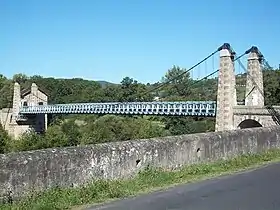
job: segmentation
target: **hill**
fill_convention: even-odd
[[[114,85],[119,85],[117,84],[106,81],[101,81],[103,80],[99,81],[95,81],[98,83],[103,87]]]

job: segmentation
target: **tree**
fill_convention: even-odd
[[[27,75],[20,73],[19,74],[15,74],[13,77],[13,82],[18,82],[19,84],[23,84],[27,82],[28,78],[29,79]]]
[[[82,136],[81,132],[74,119],[69,120],[65,121],[64,121],[61,126],[61,131],[66,135],[67,141],[66,145],[69,146],[75,146],[79,144],[81,136]]]
[[[263,71],[264,75],[263,74],[264,84],[264,88],[265,104],[268,105],[275,105],[280,104],[280,71],[278,70],[273,71],[271,70],[270,70]]]
[[[129,118],[129,121],[130,129],[132,132],[131,139],[138,139],[149,138],[165,136],[170,135],[170,133],[169,131],[164,129],[164,126],[162,126],[162,123],[158,121],[152,121],[148,119],[150,118]]]
[[[130,138],[128,129],[128,125],[124,122],[124,118],[119,116],[111,115],[106,115],[99,118],[94,122],[90,123],[86,126],[85,126],[83,130],[83,134],[84,134],[82,142],[85,143],[99,143],[111,141],[116,141],[129,140]]]
[[[12,107],[12,103],[13,89],[14,85],[13,84],[10,80],[5,80],[4,78],[1,82],[0,97],[0,108],[8,108]]]
[[[181,100],[188,99],[191,93],[191,87],[190,89],[191,82],[189,73],[185,73],[186,69],[181,68],[178,66],[173,66],[172,68],[168,70],[168,71],[162,79],[162,82],[168,84],[163,88],[164,90],[164,96],[169,100]]]
[[[121,90],[122,92],[122,90],[120,86],[107,85],[103,90],[103,94],[104,98],[103,102],[115,102],[120,101],[120,100],[122,96]]]
[[[12,145],[12,147],[11,145],[13,151],[26,151],[39,149],[48,148],[49,146],[44,140],[43,136],[41,136],[37,134],[32,130],[30,130],[22,135],[19,139],[15,140],[13,140]]]
[[[205,132],[214,131],[215,125],[215,121],[212,119],[195,118],[191,117],[182,118],[176,117],[165,118],[166,129],[168,129],[172,135],[179,135],[191,133],[196,133]]]
[[[127,77],[125,77],[121,82],[121,88],[120,101],[130,102],[137,101],[148,101],[152,100],[152,98],[151,94],[147,92],[148,90],[146,85],[139,83],[135,80],[131,78]]]
[[[62,147],[71,146],[73,145],[69,144],[69,141],[66,134],[62,131],[61,126],[59,124],[55,124],[55,125],[50,126],[47,131],[45,135],[44,136],[44,140],[48,146],[49,147]]]

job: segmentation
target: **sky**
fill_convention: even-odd
[[[279,11],[280,1],[276,0],[208,0],[201,1],[179,0],[64,0],[0,0],[0,73],[10,78],[17,73],[23,73],[29,76],[36,75],[59,78],[80,78],[96,80],[104,80],[119,83],[124,77],[128,76],[144,83],[159,81],[174,64],[187,69],[201,60],[217,49],[223,43],[228,42],[238,54],[242,54],[253,45],[257,46],[271,66],[278,67],[280,60],[279,53],[280,15]],[[218,54],[193,71],[196,78],[214,70],[218,63]]]

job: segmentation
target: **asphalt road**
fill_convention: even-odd
[[[280,209],[280,163],[272,164],[258,169],[240,173],[234,175],[226,176],[196,183],[183,185],[166,190],[136,197],[112,202],[108,204],[93,207],[89,210],[153,210],[267,210]]]

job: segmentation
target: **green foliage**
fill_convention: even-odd
[[[164,89],[163,95],[162,96],[166,98],[168,100],[185,100],[189,99],[191,100],[189,97],[192,90],[191,90],[190,86],[191,82],[190,75],[189,73],[183,74],[187,70],[181,68],[177,66],[173,66],[172,68],[168,70],[168,71],[162,79],[162,82],[167,83],[168,81],[168,84]]]
[[[53,125],[51,126],[50,126],[44,136],[43,136],[48,147],[59,147],[72,146],[69,142],[68,137],[67,139],[67,134],[66,134],[62,131],[62,127],[58,125]]]
[[[4,130],[1,124],[0,125],[0,154],[2,154],[8,152],[9,152],[9,150],[11,139],[8,134],[7,131]]]
[[[78,125],[74,122],[76,121],[72,119],[73,120],[68,120],[62,123],[60,127],[60,131],[65,135],[61,137],[63,137],[67,139],[67,144],[64,146],[74,146],[78,144],[79,144],[79,140],[82,136],[81,130],[80,130]],[[49,134],[49,131],[47,131],[47,135],[48,133],[51,139],[52,135]]]
[[[193,118],[189,117],[183,118],[175,117],[165,118],[166,122],[166,127],[170,132],[173,135],[180,135],[188,133],[198,133],[214,131],[215,126],[215,122],[214,119]]]
[[[40,149],[47,148],[48,146],[44,140],[42,136],[38,135],[34,132],[32,130],[23,134],[20,138],[16,140],[12,140],[11,146],[11,150],[16,152],[17,151],[24,151]]]
[[[97,119],[94,123],[86,125],[84,129],[84,133],[86,134],[83,141],[87,143],[94,143],[103,142],[116,141],[125,140],[130,137],[129,136],[128,125],[124,123],[123,117],[111,115],[106,115]]]
[[[121,85],[119,97],[119,101],[131,102],[136,101],[151,101],[152,99],[151,95],[149,94],[144,94],[147,93],[147,87],[143,84],[141,84],[131,78],[127,77],[126,77],[121,81]]]
[[[273,71],[271,70],[268,70],[264,71],[264,87],[265,103],[268,105],[275,105],[280,104],[280,70]]]
[[[17,74],[14,75],[12,80],[14,81],[12,82],[18,82],[20,84],[26,83],[28,81],[28,77],[24,74],[21,73]]]
[[[121,141],[135,139],[145,138],[149,138],[162,136],[168,134],[163,128],[156,124],[146,119],[140,118],[136,118],[126,117],[111,115],[106,115],[97,119],[94,123],[90,123],[83,127],[83,133],[82,144],[95,143],[115,141]]]
[[[0,208],[9,210],[16,209],[28,210],[31,209],[71,209],[71,207],[87,204],[99,203],[107,200],[126,197],[136,195],[141,193],[165,188],[171,185],[183,183],[193,182],[210,177],[218,176],[232,173],[249,168],[254,168],[272,161],[279,161],[280,155],[280,149],[276,149],[257,154],[248,154],[240,156],[227,160],[219,160],[215,162],[209,163],[196,164],[183,167],[178,170],[164,170],[160,168],[146,168],[138,173],[135,177],[129,179],[117,180],[94,180],[86,185],[74,188],[68,188],[56,187],[41,193],[35,194],[30,194],[29,196],[11,204],[0,204]]]

